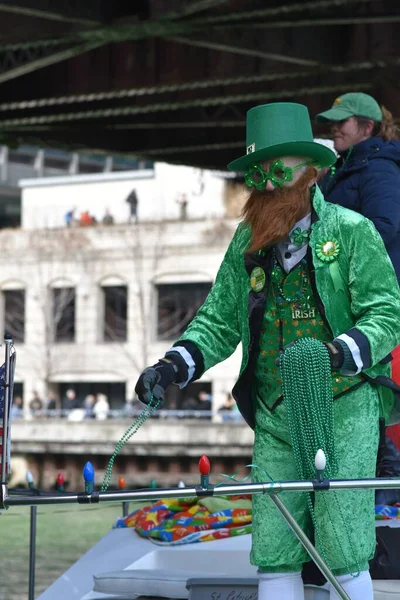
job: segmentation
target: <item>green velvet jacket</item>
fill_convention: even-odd
[[[371,221],[354,212],[325,201],[317,185],[312,201],[313,211],[309,247],[309,273],[319,308],[334,338],[341,334],[346,334],[355,341],[360,350],[365,377],[371,378],[381,392],[382,414],[388,422],[398,422],[397,416],[389,419],[390,414],[394,415],[395,392],[400,390],[390,379],[390,353],[400,342],[400,290],[394,270],[381,238]],[[243,353],[239,379],[233,391],[239,409],[250,426],[254,427],[254,410],[251,390],[254,371],[259,351],[259,338],[272,264],[270,249],[256,254],[246,253],[251,237],[249,226],[240,224],[230,244],[208,297],[187,329],[175,345],[187,347],[193,357],[196,367],[194,379],[200,377],[202,373],[231,355],[241,342]],[[261,266],[266,274],[266,283],[263,290],[257,293],[250,287],[250,273],[255,266]],[[339,251],[335,260],[330,263],[320,259],[318,249],[321,244],[333,240],[337,243]]]

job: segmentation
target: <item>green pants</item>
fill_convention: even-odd
[[[316,492],[314,508],[318,534],[315,540],[316,548],[321,551],[329,566],[336,575],[368,569],[368,562],[375,552],[374,490],[345,490]],[[338,478],[375,478],[379,430],[379,403],[378,392],[367,383],[334,401],[335,444],[338,461]],[[303,563],[311,559],[268,496],[255,494],[253,498],[253,525],[251,563],[265,572],[291,572],[301,570]],[[265,470],[274,481],[298,479],[288,432],[285,403],[283,401],[272,414],[264,410],[257,410],[253,463],[261,469],[253,469],[253,481],[265,481]],[[284,492],[279,495],[296,520],[309,537],[314,538],[312,519],[306,504],[306,494],[297,492]]]

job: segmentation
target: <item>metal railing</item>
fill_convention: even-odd
[[[331,480],[324,479],[325,457],[321,449],[317,452],[315,463],[316,467],[315,480],[301,481],[268,481],[257,483],[240,483],[214,486],[209,483],[209,460],[205,459],[208,466],[206,472],[202,467],[204,455],[199,464],[201,476],[199,485],[186,487],[115,491],[94,491],[94,480],[87,481],[86,477],[83,492],[61,494],[53,492],[42,492],[38,490],[29,490],[33,494],[19,492],[13,493],[7,489],[7,472],[9,445],[9,413],[12,397],[12,383],[11,354],[12,340],[6,338],[5,343],[4,401],[2,436],[2,459],[0,497],[0,508],[7,508],[15,506],[31,506],[30,554],[29,600],[34,600],[35,563],[36,507],[40,505],[63,504],[75,504],[84,505],[111,502],[153,501],[165,498],[192,498],[218,495],[229,496],[241,494],[259,494],[268,495],[286,522],[312,559],[342,600],[351,600],[338,582],[326,562],[311,542],[279,496],[280,492],[301,492],[324,493],[337,490],[400,489],[400,478],[395,478]],[[87,463],[83,472],[85,477]]]
[[[178,409],[161,409],[156,411],[151,415],[150,419],[165,419],[169,420],[192,419],[213,419],[219,416],[223,422],[244,423],[242,416],[237,410],[231,411],[214,410]],[[39,419],[61,418],[89,422],[95,422],[103,419],[98,418],[94,415],[87,415],[84,408],[70,409],[41,409],[33,411],[23,411],[13,419],[17,421]],[[130,410],[124,409],[110,409],[106,415],[105,419],[132,419],[137,417],[141,412],[143,408],[134,408]]]

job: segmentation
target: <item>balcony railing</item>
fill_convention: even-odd
[[[84,408],[80,408],[71,410],[61,409],[57,410],[41,409],[33,411],[23,411],[21,414],[14,416],[13,421],[29,421],[39,419],[64,419],[75,422],[84,421],[88,423],[114,419],[115,420],[135,419],[141,413],[142,409],[138,408],[126,409],[110,409],[108,412],[96,417],[92,415],[86,414]],[[167,409],[156,410],[151,416],[151,419],[177,420],[192,419],[203,419],[223,421],[228,421],[234,423],[245,423],[239,411],[188,410],[180,409],[171,410]]]

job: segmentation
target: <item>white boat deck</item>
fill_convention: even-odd
[[[92,593],[94,576],[115,571],[132,570],[143,573],[152,573],[153,580],[157,572],[185,572],[181,579],[183,583],[179,587],[184,590],[182,598],[187,598],[186,581],[188,577],[208,576],[213,577],[224,574],[228,576],[238,572],[240,567],[242,577],[256,577],[256,568],[249,564],[251,536],[246,535],[215,541],[176,546],[158,546],[148,540],[141,538],[131,527],[112,530],[105,536],[45,591],[37,600],[91,600],[97,598],[105,598],[104,594]],[[177,587],[171,583],[169,587]],[[165,583],[161,586],[165,589]]]
[[[112,529],[47,589],[37,600],[79,600],[93,589],[93,576],[104,571],[123,570],[155,547],[149,541],[139,537],[131,528],[124,529]]]
[[[160,546],[142,538],[130,527],[112,530],[105,536],[45,591],[37,600],[132,600],[139,597],[158,598],[164,597],[177,599],[198,598],[212,600],[216,595],[206,592],[209,588],[208,582],[220,580],[230,581],[230,589],[237,589],[235,579],[247,579],[256,594],[257,584],[257,569],[248,562],[251,543],[251,535],[244,535],[215,541],[175,546]],[[374,581],[375,600],[400,600],[400,581]],[[305,600],[329,600],[329,593],[324,589],[306,585]],[[205,585],[204,590],[199,596],[189,584],[190,592],[187,588],[187,581],[196,581],[196,585],[200,585],[199,581],[203,580]],[[229,597],[228,586],[219,591],[221,600]],[[400,520],[390,522],[390,526],[400,526]],[[388,525],[388,521],[377,522],[377,526]]]

